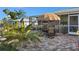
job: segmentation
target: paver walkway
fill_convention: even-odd
[[[28,51],[75,51],[79,50],[79,48],[78,44],[79,46],[78,42],[79,44],[78,39],[79,39],[78,36],[71,36],[67,35],[63,35],[61,36],[55,36],[54,38],[50,39],[46,37],[40,37],[40,38],[42,42],[41,43],[33,44],[28,45],[30,44],[27,45],[27,46],[20,48],[18,49],[21,50],[25,51],[23,50]]]

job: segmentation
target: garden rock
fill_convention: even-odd
[[[29,51],[29,50],[32,51],[74,51],[79,50],[76,46],[78,46],[74,43],[77,42],[78,37],[76,36],[63,35],[61,36],[55,36],[55,37],[51,39],[46,37],[47,36],[41,37],[41,42],[36,44],[33,44],[32,42],[31,47],[28,43],[28,48],[24,48],[24,50]],[[72,38],[72,39],[71,40],[71,38]],[[69,41],[69,39],[70,39],[70,40]],[[71,41],[72,41],[72,42],[71,43]],[[23,50],[23,49],[22,48],[22,50]]]

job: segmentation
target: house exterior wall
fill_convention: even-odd
[[[74,17],[72,16],[72,19],[70,16],[71,20],[71,21],[68,21],[68,16],[69,15],[60,15],[61,20],[60,23],[60,30],[59,28],[60,32],[70,33],[68,32],[68,22],[69,22],[69,24],[74,25],[78,25],[77,21],[78,22],[79,21],[74,20],[78,18],[76,16]],[[78,15],[76,14],[68,14],[70,15]]]
[[[68,10],[61,10],[61,11],[55,12],[55,14],[59,15],[61,19],[61,21],[60,21],[60,25],[63,25],[59,27],[61,28],[61,31],[63,31],[64,32],[65,30],[64,31],[62,27],[67,27],[68,32],[67,30],[68,34],[77,35],[77,31],[79,31],[79,8],[68,9]],[[77,26],[77,30],[75,32],[74,29],[76,29]],[[73,31],[71,31],[71,28]],[[75,16],[74,18],[73,16]],[[76,20],[77,18],[78,20]],[[73,18],[71,19],[71,18]],[[64,26],[64,25],[66,25]],[[75,28],[73,29],[73,28]],[[73,28],[72,27],[73,27]]]
[[[59,28],[60,26],[59,31],[62,33],[68,33],[68,15],[59,15],[61,20],[60,19],[60,23]]]
[[[68,23],[68,15],[61,15],[60,17],[61,21],[60,19],[60,24],[67,25]]]
[[[25,18],[24,21],[24,23],[25,27],[29,25],[29,18]]]

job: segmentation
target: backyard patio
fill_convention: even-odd
[[[45,14],[37,16],[25,17],[22,16],[22,15],[26,14],[24,12],[19,10],[20,11],[15,12],[17,11],[12,11],[5,9],[3,11],[7,16],[7,18],[5,18],[2,20],[0,26],[1,24],[0,33],[0,51],[18,51],[16,50],[21,51],[78,51],[79,49],[79,36],[78,38],[79,33],[78,20],[79,16],[77,15],[78,16],[74,15],[76,16],[72,15],[68,15],[70,16],[69,19],[67,15],[67,17],[65,16],[61,18],[60,19],[59,15],[53,14]],[[70,32],[74,32],[73,33],[75,32],[75,35],[73,34],[69,34]],[[7,11],[9,11],[8,13],[10,14],[6,14]],[[23,17],[18,18],[20,17],[19,16],[21,16]],[[71,20],[70,22],[67,20]],[[66,19],[66,21],[63,20]],[[22,14],[17,14],[20,13]],[[76,27],[77,24],[77,29]]]
[[[53,38],[47,38],[46,36],[40,37],[41,41],[41,43],[37,43],[33,44],[35,43],[29,44],[24,43],[26,44],[22,44],[24,45],[22,47],[18,47],[19,50],[24,51],[78,51],[79,49],[79,45],[78,38],[79,40],[78,36],[74,36],[66,34],[65,35],[61,34],[62,35],[58,35]]]

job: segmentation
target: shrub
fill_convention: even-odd
[[[40,35],[36,32],[32,32],[28,31],[24,33],[20,32],[9,32],[11,31],[7,32],[6,31],[5,36],[7,39],[5,42],[8,44],[12,44],[10,45],[17,47],[18,45],[19,44],[24,41],[28,41],[27,42],[29,41],[34,43],[39,42],[41,42],[39,36]]]
[[[68,28],[63,26],[62,29],[61,29],[63,34],[66,34],[68,32]]]
[[[17,51],[17,49],[11,45],[10,44],[6,44],[2,43],[1,45],[0,43],[0,51]]]

